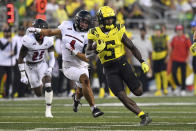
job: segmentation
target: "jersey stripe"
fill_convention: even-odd
[[[77,40],[82,43],[83,43],[83,41],[71,35],[65,34],[65,36],[71,37]]]

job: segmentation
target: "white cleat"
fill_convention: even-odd
[[[180,93],[181,96],[186,96],[187,95],[185,90],[182,90]]]
[[[47,110],[45,113],[45,117],[49,118],[53,118],[53,116],[50,110]]]
[[[180,90],[181,89],[177,88],[173,91],[173,95],[176,96],[180,96]]]

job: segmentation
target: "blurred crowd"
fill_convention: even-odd
[[[94,19],[94,24],[96,24],[96,13],[101,6],[108,5],[115,9],[118,23],[125,24],[128,31],[127,33],[129,37],[141,52],[144,59],[147,61],[151,68],[150,72],[146,74],[143,74],[139,63],[130,52],[127,52],[127,58],[132,65],[136,75],[142,82],[144,91],[147,92],[153,90],[155,96],[169,95],[168,86],[174,95],[179,95],[184,96],[189,92],[194,92],[196,96],[196,81],[194,75],[196,72],[196,58],[189,56],[189,49],[192,42],[193,32],[196,31],[196,18],[195,14],[196,10],[196,0],[48,0],[45,9],[46,20],[51,28],[56,27],[64,20],[71,20],[78,11],[84,9],[89,11]],[[11,28],[8,24],[4,23],[1,27],[2,33],[0,33],[0,98],[33,96],[33,92],[30,90],[28,85],[25,85],[20,82],[20,75],[17,64],[17,61],[21,45],[19,41],[25,33],[26,28],[31,27],[32,22],[37,16],[36,0],[11,0],[13,1],[18,13],[18,26]],[[61,48],[60,49],[61,38],[55,38],[56,63],[53,72],[52,87],[56,96],[62,96],[63,93],[70,97],[74,92],[74,82],[64,77],[61,71],[62,67]],[[96,89],[94,93],[99,93],[100,98],[113,95],[107,86],[107,82],[103,73],[103,68],[97,57],[93,57],[90,63],[90,75],[92,87]],[[167,18],[175,19],[174,27],[169,29],[167,28],[170,21],[157,23],[157,24],[144,22],[150,19],[154,20],[165,19]],[[152,81],[155,81],[155,88],[151,89]],[[5,1],[0,1],[1,5],[5,4]],[[190,82],[186,82],[187,79],[191,79]],[[194,85],[195,90],[194,90],[192,85]],[[131,92],[127,91],[128,95]]]
[[[57,26],[64,20],[68,20],[72,18],[78,11],[82,9],[90,11],[91,15],[95,18],[97,10],[104,5],[108,5],[112,7],[116,11],[117,15],[118,22],[126,25],[131,28],[138,28],[138,23],[142,23],[148,20],[153,20],[165,19],[163,18],[174,20],[174,22],[189,22],[195,19],[196,4],[196,0],[6,0],[0,1],[0,6],[4,6],[7,2],[12,1],[14,4],[17,11],[18,23],[24,23],[24,26],[29,26],[33,18],[36,18],[38,10],[39,10],[38,6],[44,6],[46,7],[42,10],[46,12],[45,13],[47,21],[49,22],[51,27]],[[42,5],[35,4],[38,1],[42,1]],[[167,22],[170,23],[172,22]]]

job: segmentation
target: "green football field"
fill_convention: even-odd
[[[135,115],[131,112],[126,109],[116,98],[94,99],[97,105],[105,114],[98,118],[93,118],[93,117],[86,101],[82,98],[82,106],[80,106],[79,110],[76,114],[72,110],[72,98],[55,98],[53,102],[53,106],[52,111],[54,118],[45,118],[44,113],[45,109],[44,98],[38,99],[30,99],[4,100],[0,100],[0,130],[28,130],[45,131],[43,130],[52,131],[61,131],[65,130],[70,131],[75,130],[73,131],[83,130],[81,131],[92,130],[177,130],[175,131],[182,130],[186,131],[189,130],[196,130],[196,97],[191,96],[187,97],[135,97],[133,98],[144,111],[149,113],[153,121],[150,125],[146,126],[139,126],[140,119]]]

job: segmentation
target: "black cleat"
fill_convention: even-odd
[[[76,112],[78,111],[78,106],[79,104],[82,105],[80,102],[81,101],[77,101],[75,100],[76,94],[75,93],[72,95],[74,103],[73,104],[73,111]]]
[[[92,115],[93,113],[93,117],[98,117],[104,114],[99,108],[95,107],[93,110]]]
[[[143,126],[145,126],[152,122],[152,120],[148,115],[148,113],[145,114],[140,117],[141,119],[140,125]]]

